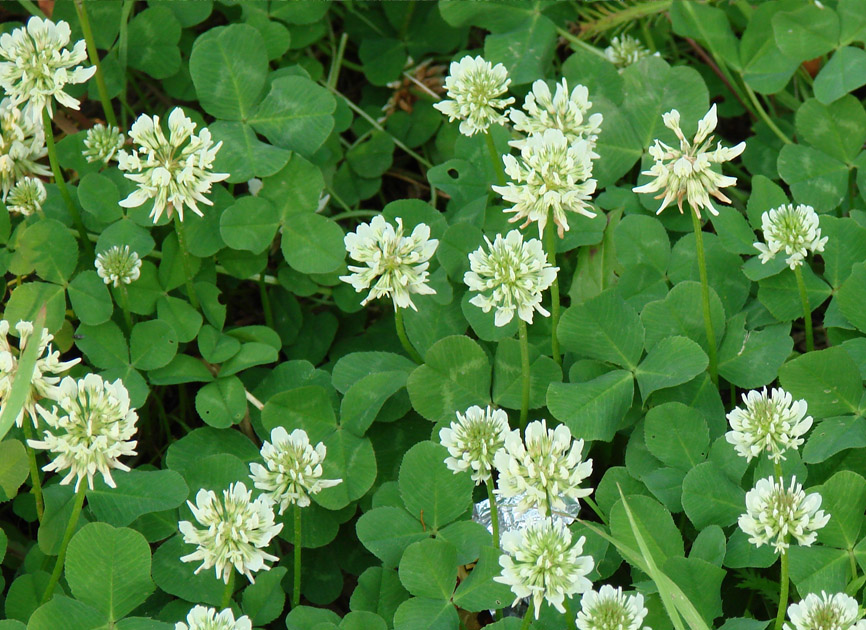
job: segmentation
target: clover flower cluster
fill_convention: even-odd
[[[41,120],[34,121],[24,115],[20,109],[14,105],[12,99],[4,98],[0,103],[0,196],[5,203],[12,188],[26,176],[49,176],[52,172],[45,166],[37,162],[47,155],[44,133]]]
[[[652,53],[637,39],[627,34],[620,36],[616,36],[611,39],[609,46],[605,48],[604,53],[605,57],[612,63],[622,69],[628,66],[636,63],[641,59],[648,56],[660,56],[658,52]]]
[[[585,592],[581,599],[581,609],[577,616],[576,625],[579,630],[640,630],[644,619],[648,613],[648,609],[644,605],[644,597],[640,594],[628,595],[624,594],[621,587],[614,588],[609,585],[603,585],[599,591],[591,590]]]
[[[87,162],[101,162],[106,164],[114,158],[116,154],[123,146],[125,142],[125,137],[120,131],[118,127],[97,123],[87,131],[84,143],[85,147],[83,154]]]
[[[449,427],[442,428],[439,433],[441,444],[448,449],[450,456],[445,461],[446,466],[456,474],[469,470],[473,471],[471,477],[477,485],[491,480],[491,471],[495,454],[503,447],[509,428],[507,415],[503,410],[490,407],[483,409],[478,406],[472,406],[464,413],[456,412],[457,421],[451,423]]]
[[[110,284],[117,288],[124,284],[129,284],[139,278],[142,262],[137,253],[127,245],[122,248],[116,245],[98,254],[95,261],[95,266],[98,274],[105,284]]]
[[[818,215],[811,206],[786,204],[762,213],[762,229],[766,243],[757,242],[753,245],[760,253],[760,261],[765,264],[776,257],[782,251],[788,256],[786,262],[792,271],[802,264],[808,253],[822,253],[829,237],[822,237]]]
[[[569,92],[567,80],[563,78],[557,85],[553,94],[545,81],[539,79],[533,83],[532,88],[525,98],[522,111],[515,108],[509,109],[509,116],[514,125],[514,130],[527,134],[541,134],[549,130],[559,130],[570,144],[580,140],[586,140],[592,158],[599,157],[592,152],[596,144],[603,120],[602,113],[589,113],[592,106],[587,87],[578,84]],[[511,141],[510,145],[519,149],[526,143],[526,139]]]
[[[47,198],[46,190],[41,180],[31,177],[24,177],[15,183],[6,200],[7,209],[11,213],[18,213],[25,216],[40,212]]]
[[[490,125],[503,125],[508,118],[500,111],[515,101],[513,97],[501,98],[507,91],[510,81],[505,68],[501,63],[494,65],[480,57],[465,56],[458,62],[452,62],[445,83],[448,99],[435,103],[433,107],[449,117],[449,121],[460,120],[459,130],[461,134],[468,136],[487,132]]]
[[[227,608],[218,613],[214,608],[197,605],[190,610],[185,623],[181,622],[176,623],[175,630],[252,630],[252,622],[249,617],[245,615],[235,620],[232,608]]]
[[[776,464],[785,459],[784,452],[790,449],[797,449],[804,441],[803,436],[812,425],[812,417],[806,415],[808,406],[805,400],[794,401],[791,394],[780,388],[773,388],[769,396],[765,387],[760,391],[754,390],[742,395],[745,409],[737,407],[727,414],[732,430],[726,433],[726,440],[736,448],[738,454],[750,461],[765,451]]]
[[[807,594],[805,598],[798,603],[792,604],[788,607],[787,612],[790,623],[784,623],[784,630],[866,630],[866,621],[856,599],[844,593],[828,594],[822,590],[820,596],[814,593]]]

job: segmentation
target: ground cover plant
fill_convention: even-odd
[[[0,359],[0,630],[252,630],[443,630],[864,629],[863,587],[866,582],[866,151],[866,0],[360,2],[233,0],[21,0],[0,5],[0,265],[4,272]]]

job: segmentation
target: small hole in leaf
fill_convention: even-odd
[[[459,177],[459,173],[456,169],[452,168],[451,168],[447,170],[447,174],[453,179],[458,179]]]

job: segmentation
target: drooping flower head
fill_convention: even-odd
[[[123,284],[129,284],[139,278],[142,262],[136,252],[131,250],[127,244],[122,247],[116,245],[98,254],[95,261],[95,265],[98,274],[105,284],[112,284],[116,289]]]
[[[822,253],[829,237],[822,237],[818,215],[811,206],[786,204],[762,214],[762,230],[767,244],[757,242],[753,244],[759,252],[762,263],[767,263],[783,250],[788,257],[785,261],[792,270],[801,265],[809,252]]]
[[[24,177],[15,184],[10,192],[6,201],[7,208],[10,213],[19,213],[25,216],[40,212],[43,205],[47,198],[47,194],[42,181],[36,178],[28,177]]]
[[[494,465],[499,473],[497,494],[503,498],[520,497],[517,509],[521,512],[536,507],[543,516],[558,510],[564,510],[566,506],[563,497],[575,500],[590,495],[593,489],[579,486],[592,472],[593,463],[591,459],[584,461],[582,454],[584,443],[582,439],[574,440],[568,427],[560,424],[554,429],[547,429],[546,420],[530,422],[525,431],[525,444],[518,429],[509,432],[505,439],[504,447],[494,455]]]
[[[16,419],[17,426],[22,427],[24,412],[28,414],[34,426],[38,426],[37,403],[42,399],[56,400],[60,394],[57,384],[61,381],[59,375],[80,362],[80,357],[62,363],[59,351],[52,349],[51,344],[53,337],[47,330],[43,328],[39,344],[36,363],[30,381],[30,389],[26,397],[23,408]],[[0,405],[5,404],[8,399],[14,382],[17,377],[20,357],[32,337],[34,327],[32,322],[20,321],[14,326],[20,337],[18,351],[13,350],[7,339],[10,326],[8,320],[0,320]]]
[[[509,530],[502,535],[501,543],[503,552],[499,560],[502,570],[502,575],[494,577],[494,581],[508,585],[516,597],[514,605],[522,598],[532,597],[535,618],[538,619],[542,602],[546,600],[560,612],[565,613],[563,602],[566,597],[588,591],[593,585],[585,576],[592,571],[594,564],[592,557],[581,555],[586,537],[580,537],[573,546],[571,532],[560,519],[544,518],[521,528]]]
[[[639,60],[652,54],[639,40],[627,34],[620,36],[616,36],[611,39],[610,44],[604,51],[605,57],[613,64],[621,68],[637,63]],[[653,56],[660,56],[657,51]]]
[[[579,138],[571,143],[559,129],[549,129],[541,133],[533,134],[523,142],[520,159],[509,154],[503,156],[505,171],[512,181],[504,186],[492,186],[493,190],[502,195],[503,200],[515,204],[504,211],[515,214],[509,222],[524,221],[520,227],[525,227],[532,222],[537,222],[540,237],[548,221],[552,221],[557,227],[558,236],[562,237],[569,228],[567,217],[568,211],[594,218],[595,213],[587,202],[596,189],[596,181],[592,178],[592,159],[595,155],[587,141]]]
[[[234,568],[254,583],[253,572],[270,569],[266,561],[275,562],[279,559],[263,550],[282,529],[283,523],[275,524],[272,505],[268,496],[260,495],[253,502],[251,493],[242,482],[236,482],[223,491],[223,500],[219,500],[214,492],[202,489],[197,492],[195,504],[186,501],[195,519],[205,529],[197,529],[190,521],[180,521],[178,525],[186,543],[198,545],[193,553],[180,557],[181,562],[202,561],[194,573],[214,567],[217,579],[222,579],[227,585]]]
[[[757,481],[756,487],[746,494],[746,504],[747,512],[739,517],[739,527],[749,536],[749,541],[759,547],[764,544],[772,545],[778,554],[789,547],[789,537],[793,537],[800,545],[809,546],[817,539],[817,531],[825,526],[830,519],[830,515],[819,509],[822,501],[821,495],[817,493],[807,495],[793,477],[790,486],[786,489],[782,481],[772,476]]]
[[[625,595],[620,587],[614,588],[609,585],[603,585],[599,591],[591,590],[584,593],[581,599],[581,610],[577,616],[576,623],[578,630],[640,630],[643,620],[648,613],[648,609],[644,606],[644,599],[641,594]]]
[[[47,155],[44,132],[40,121],[34,122],[25,117],[19,109],[13,105],[11,99],[5,98],[0,101],[0,189],[1,199],[5,202],[10,191],[17,182],[27,175],[49,176],[52,172],[45,166],[36,162]]]
[[[465,56],[458,62],[451,62],[448,76],[445,81],[445,86],[449,99],[435,103],[434,107],[449,117],[449,121],[461,120],[459,130],[463,135],[471,136],[478,132],[485,133],[492,124],[501,125],[506,122],[506,117],[500,111],[514,102],[514,97],[500,98],[506,92],[510,83],[505,67],[500,63],[493,65],[479,56]]]
[[[86,148],[83,154],[87,162],[102,162],[107,164],[123,146],[125,142],[125,137],[120,131],[118,127],[97,123],[87,131],[84,143]]]
[[[70,470],[60,484],[66,484],[76,477],[76,491],[84,477],[92,490],[94,474],[100,472],[107,486],[116,487],[111,474],[111,469],[130,470],[119,458],[136,455],[135,449],[137,441],[132,439],[136,432],[137,413],[130,405],[129,395],[120,378],[112,383],[93,373],[78,380],[66,376],[60,384],[56,406],[49,411],[40,407],[39,412],[48,427],[44,432],[42,440],[27,440],[31,447],[50,451],[54,460],[44,467],[44,471]]]
[[[594,149],[604,116],[600,113],[588,114],[593,104],[588,100],[589,94],[588,89],[582,85],[576,85],[569,94],[567,81],[564,77],[556,86],[555,92],[552,96],[550,89],[544,80],[535,81],[525,99],[522,111],[515,108],[509,109],[509,116],[514,124],[514,129],[528,135],[542,133],[549,129],[557,129],[562,132],[568,142],[572,143],[578,140],[586,140],[590,150]],[[511,141],[512,147],[521,148],[527,140]],[[592,153],[593,158],[598,157]]]
[[[654,178],[646,184],[633,188],[633,192],[644,193],[661,192],[654,198],[663,200],[657,212],[659,215],[671,202],[676,201],[679,211],[683,213],[682,204],[684,198],[700,219],[702,207],[714,215],[718,214],[710,201],[710,195],[724,203],[731,202],[719,189],[736,184],[736,178],[723,175],[711,169],[711,165],[729,161],[741,154],[745,148],[745,141],[731,148],[724,148],[719,141],[715,150],[708,150],[714,139],[711,134],[717,126],[716,107],[714,103],[709,111],[699,122],[697,132],[693,142],[687,141],[680,127],[680,116],[678,110],[672,110],[663,115],[664,124],[675,133],[681,144],[677,150],[656,139],[649,151],[655,162],[651,169],[642,173]]]
[[[343,479],[322,479],[322,462],[326,455],[326,446],[320,442],[314,447],[310,442],[307,433],[302,429],[295,429],[290,435],[284,427],[278,426],[271,431],[271,442],[265,441],[261,449],[261,454],[267,466],[255,462],[250,464],[251,476],[256,488],[263,490],[273,503],[280,505],[279,514],[283,514],[288,507],[295,504],[304,508],[310,504],[310,495],[319,493],[322,489],[338,485]]]
[[[472,406],[466,410],[465,414],[456,413],[457,421],[451,423],[450,428],[442,428],[439,433],[441,443],[448,449],[450,456],[445,461],[446,466],[456,474],[470,469],[473,471],[471,477],[478,485],[491,479],[491,470],[495,453],[503,446],[509,428],[507,414],[502,409],[494,409],[488,406],[485,410],[478,406]]]
[[[420,222],[409,236],[404,236],[402,218],[396,217],[396,229],[380,215],[376,215],[369,224],[361,223],[356,230],[345,235],[344,242],[350,258],[366,266],[348,266],[352,273],[339,278],[355,287],[356,293],[371,289],[361,304],[365,305],[371,300],[383,297],[391,297],[395,308],[408,308],[417,309],[411,298],[412,294],[428,295],[436,292],[427,284],[429,261],[435,252],[439,241],[430,237],[430,227]]]
[[[814,593],[810,593],[798,603],[792,604],[788,607],[787,613],[791,623],[784,623],[784,630],[866,630],[866,622],[856,600],[845,593],[828,594],[822,590],[820,596]]]
[[[232,608],[227,608],[218,613],[215,608],[209,608],[198,604],[190,610],[185,623],[177,622],[174,630],[252,630],[252,623],[249,617],[245,615],[235,620]]]
[[[226,179],[230,174],[212,172],[213,162],[221,146],[221,141],[214,145],[209,130],[203,127],[198,135],[193,134],[196,124],[184,114],[181,108],[174,108],[168,117],[169,137],[165,137],[157,116],[141,115],[132,126],[129,133],[130,137],[139,148],[129,153],[123,149],[117,152],[118,165],[127,178],[137,183],[139,187],[126,198],[119,202],[122,207],[131,208],[140,206],[150,199],[155,200],[150,215],[154,222],[158,221],[164,211],[170,219],[176,210],[182,222],[185,205],[198,216],[204,216],[197,204],[214,205],[204,194],[211,190],[212,184]]]
[[[726,416],[733,430],[726,433],[726,440],[735,446],[738,454],[750,460],[766,451],[776,464],[785,458],[783,454],[787,449],[797,449],[804,441],[803,436],[812,425],[813,420],[811,416],[806,416],[807,404],[805,400],[794,401],[792,395],[780,388],[773,388],[768,398],[766,387],[760,391],[754,390],[742,395],[745,408],[736,407]]]
[[[53,99],[72,109],[79,109],[79,101],[63,91],[67,84],[78,84],[86,82],[96,71],[96,66],[84,67],[79,65],[87,59],[85,40],[78,40],[70,51],[65,48],[69,44],[71,32],[69,25],[65,21],[54,22],[34,16],[30,18],[26,26],[0,36],[0,85],[11,98],[14,105],[25,104],[25,113],[33,121],[41,121],[42,109],[47,108],[49,115],[53,116]]]
[[[522,234],[517,230],[512,230],[504,237],[498,233],[493,243],[485,236],[488,252],[482,247],[469,254],[470,268],[464,275],[464,282],[470,289],[479,293],[469,301],[486,313],[495,308],[495,326],[504,326],[511,321],[516,311],[520,319],[531,324],[535,311],[546,317],[550,313],[540,305],[542,294],[553,282],[559,269],[550,265],[539,240],[533,239],[524,242]]]

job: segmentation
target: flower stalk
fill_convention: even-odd
[[[521,359],[522,387],[521,406],[519,420],[519,426],[522,433],[525,430],[527,422],[530,398],[531,374],[527,326],[523,319],[518,319],[518,329],[520,345]]]
[[[424,362],[421,356],[415,348],[411,344],[406,333],[402,312],[399,307],[395,307],[395,326],[397,335],[404,349],[413,361],[419,364]]]
[[[813,327],[810,304],[801,268],[799,265],[795,267],[794,272],[796,278],[803,310],[806,340],[806,347],[808,353],[814,350],[814,342]]]
[[[489,128],[484,132],[487,147],[496,177],[497,183],[500,186],[505,186],[506,182],[506,179],[501,157],[495,146],[494,140]]]
[[[60,578],[64,563],[68,545],[75,531],[82,510],[87,488],[87,484],[79,484],[76,494],[72,512],[65,531],[55,565],[47,586],[40,603],[43,604],[49,601]]]
[[[300,507],[296,502],[293,507],[294,521],[294,538],[293,542],[294,548],[294,554],[292,604],[292,610],[299,606],[300,600],[301,570],[301,531],[302,523]]]
[[[232,571],[229,576],[228,582],[226,583],[221,604],[221,608],[224,609],[229,608],[234,590],[236,572]]]
[[[185,283],[190,303],[197,311],[199,308],[199,302],[194,287],[184,229],[181,219],[178,213],[174,213],[174,218],[175,226],[178,239],[178,245],[181,253],[185,276]]]
[[[714,385],[718,387],[717,358],[717,347],[711,317],[709,298],[709,286],[703,242],[701,222],[696,209],[692,209],[691,215],[695,236],[696,252],[700,278],[703,316],[708,345],[709,367],[709,374]]]
[[[789,569],[788,552],[787,548],[781,552],[780,565],[781,563],[780,576],[780,589],[779,604],[774,629],[777,630],[782,630],[787,608],[787,603],[789,591],[789,577],[788,573]]]
[[[32,427],[29,419],[25,418],[22,424],[22,428],[25,439],[25,446],[28,458],[31,479],[32,489],[35,499],[38,522],[41,524],[44,514],[44,502],[41,481],[39,475],[39,471],[34,449],[28,443],[33,437]]]
[[[113,110],[104,79],[97,49],[86,9],[84,0],[75,0],[74,3],[85,40],[88,55],[92,65],[96,68],[95,77],[100,100],[107,122],[112,126],[117,127],[117,120]]]
[[[562,360],[559,347],[558,334],[557,330],[560,314],[560,295],[559,290],[558,277],[556,277],[551,284],[551,340],[552,356],[555,362],[561,366]],[[556,259],[556,242],[555,225],[552,223],[548,223],[545,228],[544,235],[544,242],[549,265],[555,267]]]

